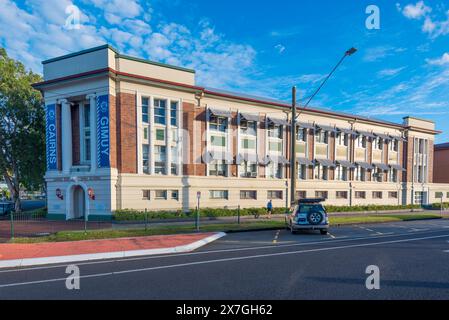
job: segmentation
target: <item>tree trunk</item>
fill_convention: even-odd
[[[15,206],[15,212],[20,214],[21,210],[21,205],[19,187],[14,184],[13,180],[16,181],[16,180],[11,178],[8,174],[4,174],[4,179],[7,185],[10,192],[10,196]]]

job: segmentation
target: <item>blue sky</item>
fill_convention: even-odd
[[[201,85],[286,100],[290,99],[291,85],[298,85],[301,100],[309,96],[346,50],[354,45],[360,51],[348,58],[312,103],[312,106],[347,112],[399,122],[407,115],[431,119],[437,123],[437,128],[445,132],[437,138],[438,143],[449,140],[449,3],[437,0],[413,1],[286,1],[280,0],[267,3],[260,1],[160,0],[146,1],[124,0],[24,0],[18,1],[0,0],[0,46],[5,47],[9,54],[37,72],[42,72],[41,60],[103,44],[109,43],[124,53],[158,61],[197,69],[197,83]],[[377,5],[380,10],[380,30],[368,30],[365,25],[367,5]],[[77,6],[80,12],[80,29],[72,29],[65,27],[71,4]]]

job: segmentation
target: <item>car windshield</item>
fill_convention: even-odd
[[[325,211],[324,207],[320,204],[301,204],[299,207],[299,212],[297,213],[306,214],[312,212],[319,212],[324,214],[325,212]]]

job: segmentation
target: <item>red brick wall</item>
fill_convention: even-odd
[[[117,124],[116,132],[117,130],[117,148],[116,152],[117,156],[117,163],[119,171],[122,173],[137,174],[137,129],[136,122],[137,124],[136,96],[135,94],[123,93],[119,93],[117,97],[117,121],[113,122]],[[111,144],[114,145],[114,144],[111,139]]]
[[[428,156],[428,181],[429,183],[433,183],[434,171],[434,142],[430,140],[429,139]]]
[[[406,164],[406,171],[404,175],[405,182],[412,182],[413,176],[413,158],[414,142],[414,138],[412,137],[408,137],[408,141],[407,146],[404,151],[404,160]]]
[[[185,143],[184,146],[184,150],[187,150],[187,157],[184,158],[183,171],[183,175],[200,176],[206,176],[206,164],[198,161],[201,160],[202,156],[206,149],[205,133],[206,127],[206,109],[204,108],[196,107],[195,104],[183,102],[183,128],[186,136],[184,138]],[[195,151],[194,145],[198,145],[199,149]],[[196,123],[196,133],[194,127],[194,123]]]
[[[434,163],[433,176],[433,182],[436,183],[449,183],[449,149],[445,149],[443,150],[436,150],[435,149],[433,165]]]
[[[80,120],[79,105],[77,104],[70,106],[71,110],[71,116],[72,138],[72,164],[75,165],[80,165],[80,123],[79,118]]]

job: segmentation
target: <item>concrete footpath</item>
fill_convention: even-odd
[[[77,241],[71,242],[38,243],[26,244],[0,244],[0,268],[7,268],[62,263],[131,257],[166,254],[189,252],[199,248],[226,235],[221,233],[207,233],[157,236],[113,239]]]

